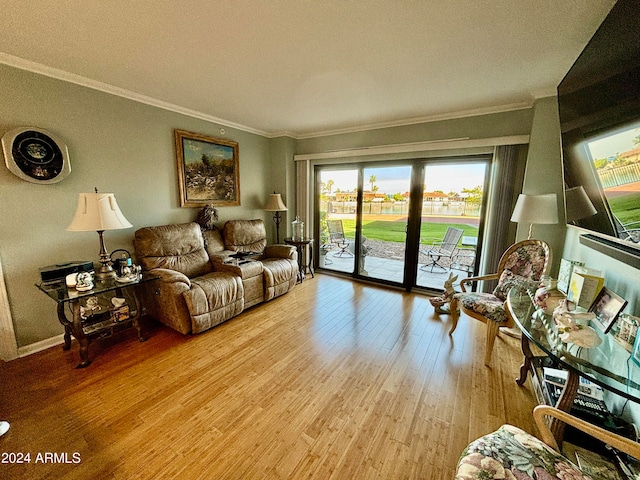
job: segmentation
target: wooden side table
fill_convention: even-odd
[[[304,280],[307,270],[311,275],[314,279],[313,261],[313,248],[314,238],[308,238],[296,239],[289,237],[284,239],[285,244],[292,245],[297,247],[299,268],[298,279],[300,283]],[[305,257],[307,246],[309,250],[308,262],[306,262],[306,255]]]
[[[64,281],[52,284],[36,284],[38,288],[57,302],[57,311],[58,319],[65,329],[63,350],[70,350],[72,334],[79,342],[80,363],[76,368],[84,368],[90,365],[88,349],[91,340],[108,336],[117,331],[132,327],[137,329],[139,342],[145,341],[139,321],[141,314],[141,306],[137,292],[138,287],[143,283],[154,281],[160,277],[145,275],[138,281],[127,283],[121,283],[113,279],[96,281],[93,289],[82,292],[67,287]],[[82,308],[86,309],[87,304],[101,296],[110,295],[117,298],[127,297],[131,300],[126,314],[117,308],[102,309],[101,316],[90,321],[82,315]],[[65,309],[67,305],[71,311],[71,318],[67,318]]]

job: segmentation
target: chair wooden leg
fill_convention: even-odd
[[[449,336],[450,335],[454,332],[457,327],[457,325],[459,317],[458,302],[457,297],[456,299],[455,297],[451,299],[449,309],[450,307],[450,312],[452,320],[452,326],[449,332]]]
[[[487,329],[486,334],[486,342],[485,361],[484,359],[485,366],[489,366],[491,361],[492,353],[496,338],[498,334],[499,328],[500,323],[490,320],[486,322]]]

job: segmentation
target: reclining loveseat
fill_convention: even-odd
[[[295,248],[287,245],[267,245],[265,228],[262,220],[236,220],[225,222],[223,229],[204,230],[196,223],[177,224],[142,228],[135,232],[134,244],[137,260],[145,271],[160,277],[160,281],[146,284],[143,290],[143,300],[150,314],[166,325],[184,334],[202,332],[239,314],[245,309],[262,302],[271,300],[289,291],[295,286],[298,272],[297,255]]]

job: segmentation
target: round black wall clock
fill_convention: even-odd
[[[69,175],[71,170],[67,146],[54,135],[44,130],[31,127],[20,127],[7,132],[2,138],[6,166],[13,174],[26,181],[42,184],[52,184],[60,181]]]

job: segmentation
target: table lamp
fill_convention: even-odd
[[[534,224],[558,224],[557,195],[553,192],[552,194],[530,195],[520,194],[517,200],[511,219],[511,221],[519,223],[530,223],[529,230],[528,239],[531,239]]]
[[[286,206],[283,202],[280,194],[274,193],[269,195],[269,199],[267,204],[264,210],[267,211],[274,212],[273,217],[274,222],[276,226],[277,243],[279,244],[279,227],[282,217],[280,212],[288,210]]]
[[[577,220],[595,215],[597,212],[593,204],[582,186],[579,186],[570,188],[565,191],[566,205],[566,219],[567,223],[573,223]]]
[[[115,230],[133,227],[124,216],[119,208],[113,193],[98,193],[97,188],[94,193],[79,193],[77,208],[74,218],[66,230],[71,231],[97,231],[100,243],[100,262],[102,265],[100,269],[96,274],[96,278],[102,280],[115,277],[115,272],[110,264],[110,257],[105,247],[103,233],[107,230]]]

